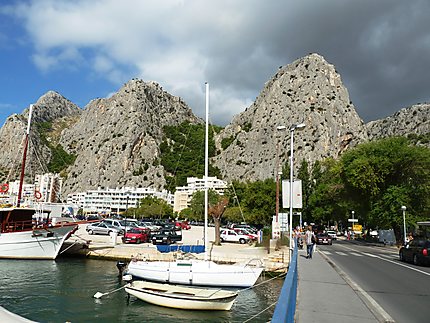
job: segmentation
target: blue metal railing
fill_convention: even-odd
[[[297,243],[295,243],[296,247],[294,249],[292,257],[287,274],[286,278],[283,285],[272,319],[272,323],[294,323],[294,319],[296,307],[297,285],[298,281],[297,272],[297,262],[298,252]]]

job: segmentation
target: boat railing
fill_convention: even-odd
[[[245,264],[245,267],[251,266],[254,267],[263,267],[264,265],[263,261],[261,259],[257,258],[251,258],[253,259],[249,259]]]
[[[3,223],[1,228],[2,232],[13,232],[31,230],[33,227],[33,221],[31,220],[27,220],[25,221],[21,221],[7,222]]]

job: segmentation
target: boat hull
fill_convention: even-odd
[[[167,307],[188,310],[230,310],[237,296],[237,293],[230,291],[226,291],[218,289],[209,289],[188,287],[173,285],[154,283],[142,281],[135,281],[125,287],[126,292],[146,302],[157,305]]]
[[[263,268],[246,265],[239,265],[235,264],[231,265],[220,265],[210,261],[194,260],[188,261],[164,262],[133,261],[128,264],[127,273],[139,278],[152,281],[175,284],[198,286],[236,287],[244,288],[253,286],[263,270]]]
[[[57,226],[44,229],[38,229],[25,231],[9,232],[0,233],[0,258],[19,259],[54,259],[57,257],[64,242],[77,227],[77,225],[66,225],[62,226]]]

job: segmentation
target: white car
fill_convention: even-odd
[[[337,238],[337,233],[334,231],[326,231],[327,235],[331,237],[333,239],[331,240],[336,240]]]
[[[221,243],[222,242],[238,242],[242,244],[249,242],[250,238],[248,235],[241,234],[234,231],[234,230],[222,228],[220,234]]]

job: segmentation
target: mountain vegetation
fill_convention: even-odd
[[[163,128],[165,137],[160,145],[161,159],[161,164],[164,168],[167,174],[166,179],[166,188],[173,192],[177,186],[185,186],[187,183],[187,177],[203,177],[205,169],[205,124],[192,124],[189,122],[184,122],[178,126],[166,126]],[[216,150],[214,140],[214,131],[221,129],[218,127],[211,127],[209,131],[208,147],[209,157],[215,156]],[[219,176],[219,169],[209,164],[209,172],[210,176]]]

